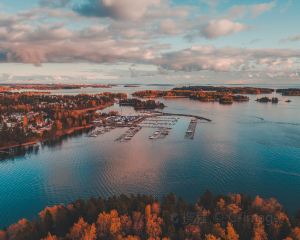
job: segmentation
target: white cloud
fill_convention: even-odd
[[[212,70],[213,71],[242,71],[257,70],[284,71],[295,70],[294,68],[299,69],[299,65],[296,60],[300,60],[300,50],[284,49],[252,49],[230,48],[216,48],[212,46],[195,46],[190,48],[174,52],[163,54],[161,58],[156,59],[155,63],[167,69],[187,71]]]
[[[221,19],[219,20],[214,20],[210,21],[207,25],[203,27],[202,31],[201,31],[204,37],[205,36],[207,38],[212,39],[228,35],[246,30],[248,27],[245,25],[241,23],[230,21],[232,20],[225,19]]]
[[[110,17],[115,19],[128,20],[137,20],[143,17],[147,11],[151,7],[160,5],[160,0],[138,0],[140,1],[132,0],[88,0],[87,2],[75,8],[77,12],[85,16],[89,16]]]
[[[271,2],[262,3],[258,4],[240,5],[236,5],[231,7],[227,12],[227,14],[225,14],[225,17],[231,19],[236,19],[244,17],[248,15],[249,15],[254,18],[255,18],[263,14],[264,13],[269,11],[275,7],[276,5],[275,1],[271,1]]]
[[[181,31],[181,30],[175,21],[171,19],[163,19],[160,23],[160,31],[165,34],[175,35],[180,33]]]
[[[289,42],[287,41],[292,42],[300,41],[300,34],[298,35],[291,36],[281,40],[281,42]]]
[[[253,17],[256,17],[270,10],[276,6],[276,5],[275,1],[271,1],[273,2],[258,4],[251,6],[250,10],[252,14]]]

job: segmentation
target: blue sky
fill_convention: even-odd
[[[226,74],[234,71],[237,81],[242,78],[253,82],[253,76],[257,76],[256,82],[262,76],[270,76],[261,81],[274,81],[271,79],[287,77],[293,82],[299,81],[300,39],[300,31],[298,25],[300,21],[300,1],[292,0],[183,0],[28,0],[2,0],[0,6],[0,81],[13,80],[15,76],[22,79],[35,74],[44,75],[50,74],[49,78],[57,77],[60,73],[53,70],[51,66],[55,65],[67,76],[67,71],[62,71],[64,65],[68,70],[71,63],[80,68],[86,69],[86,64],[96,65],[104,71],[107,66],[119,66],[125,64],[129,70],[134,66],[141,64],[142,68],[156,69],[153,74],[175,75],[179,72],[186,75],[200,76],[209,74],[213,75],[222,72]],[[106,72],[111,74],[111,69]],[[26,72],[26,67],[30,73]]]

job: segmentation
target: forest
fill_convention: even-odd
[[[48,207],[41,211],[36,218],[31,221],[23,219],[0,231],[0,240],[59,240],[95,240],[99,239],[118,240],[141,240],[145,239],[154,240],[162,239],[195,240],[236,240],[240,239],[265,240],[300,240],[300,211],[294,216],[289,216],[280,203],[275,198],[265,199],[258,196],[254,198],[242,194],[214,195],[207,190],[195,203],[191,204],[173,194],[165,195],[158,200],[151,196],[143,195],[121,195],[117,197],[103,198],[92,198],[88,200],[78,200],[65,206],[59,205]]]

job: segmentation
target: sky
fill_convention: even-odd
[[[0,0],[0,83],[65,82],[76,82],[114,83],[118,82],[175,83],[187,82],[185,83],[264,84],[300,84],[300,0],[294,0],[95,0]]]

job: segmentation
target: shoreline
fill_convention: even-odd
[[[10,154],[10,150],[12,150],[16,148],[25,147],[30,147],[40,143],[42,143],[51,139],[45,138],[37,138],[39,139],[29,141],[19,144],[8,144],[10,145],[0,147],[0,152]],[[64,130],[57,131],[54,137],[55,138],[57,138],[70,135],[77,131],[83,130],[85,129],[89,129],[95,126],[93,124],[89,124],[89,125],[78,127],[69,128]]]
[[[33,140],[31,139],[22,143],[19,144],[15,143],[10,143],[4,146],[0,146],[0,153],[9,154],[10,154],[10,150],[21,147],[29,147],[42,142],[47,141],[47,138],[45,138],[39,137],[41,138],[36,138]],[[72,134],[73,133],[80,130],[92,128],[95,125],[91,124],[89,124],[85,126],[74,127],[57,131],[56,132],[54,138],[60,137]],[[89,111],[93,111],[102,110],[110,107],[114,105],[114,103],[107,103],[107,104],[95,107],[89,108],[84,109],[74,110],[74,112],[79,113],[84,113]]]

